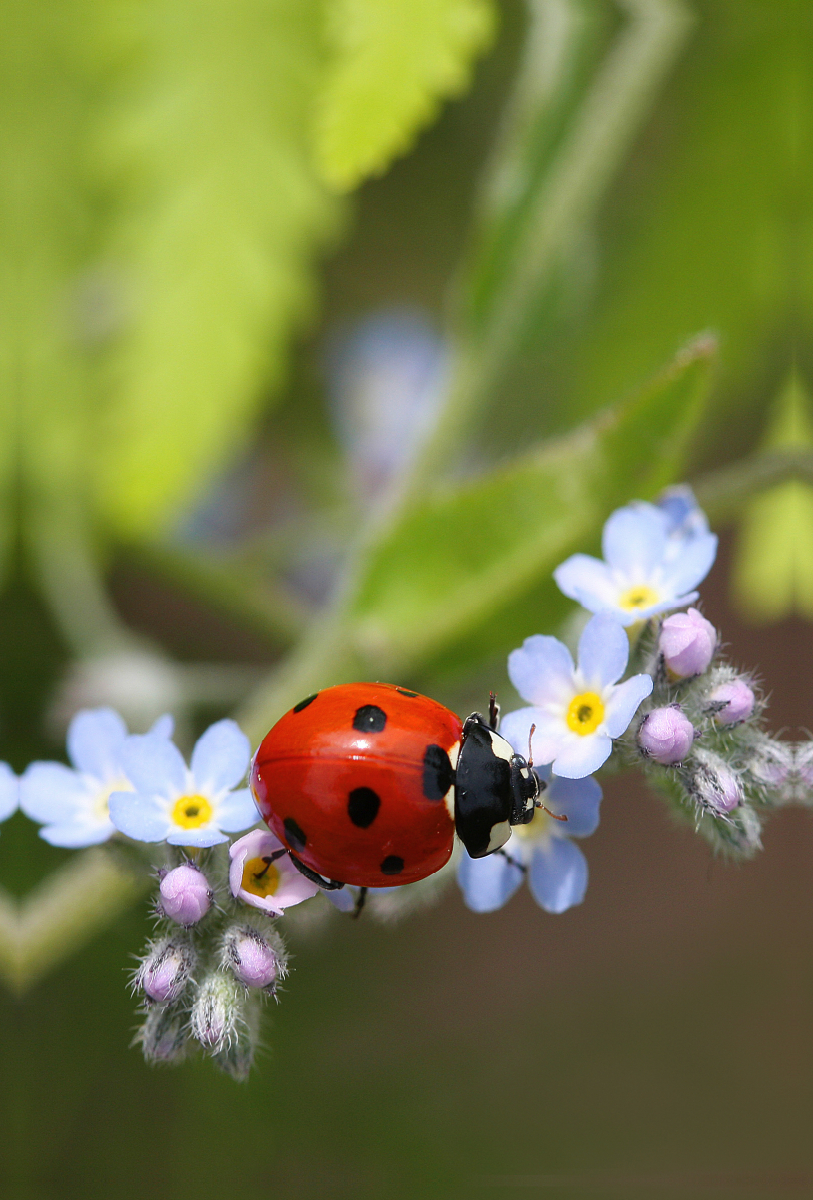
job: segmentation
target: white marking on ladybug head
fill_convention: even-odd
[[[492,853],[507,843],[511,835],[511,827],[509,821],[504,821],[492,826],[489,839],[487,854]]]
[[[454,782],[443,798],[444,803],[453,822],[455,819],[455,785]],[[448,751],[448,755],[453,771],[456,771],[461,748],[461,742],[457,741]]]
[[[514,755],[514,750],[508,741],[493,731],[489,731],[492,751],[496,757],[503,759],[510,762]]]

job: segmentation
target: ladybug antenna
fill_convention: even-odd
[[[544,804],[540,800],[535,800],[535,807],[541,809],[554,819],[566,823],[568,819],[566,815],[554,813]],[[532,745],[532,738],[536,727],[533,723],[529,732],[529,747],[528,764],[529,768],[533,768]],[[544,782],[540,780],[540,790],[547,786]]]
[[[492,730],[496,732],[499,723],[500,707],[497,701],[495,693],[491,690],[490,694],[489,713],[489,725]]]

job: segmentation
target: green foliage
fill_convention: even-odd
[[[685,460],[689,439],[703,413],[713,342],[703,338],[681,353],[671,367],[632,397],[565,436],[544,445],[486,477],[432,497],[408,513],[374,555],[353,607],[357,642],[391,669],[415,666],[551,570],[567,554],[591,542],[610,510],[634,497],[647,498],[678,477]],[[538,613],[539,625],[544,625],[546,614]]]
[[[145,534],[189,496],[238,446],[268,389],[279,381],[290,333],[310,301],[309,269],[315,249],[334,225],[334,209],[309,168],[308,127],[318,64],[318,5],[316,0],[235,0],[225,6],[213,0],[191,6],[178,0],[155,0],[137,11],[141,22],[117,101],[105,112],[102,132],[112,215],[103,253],[105,263],[122,288],[123,321],[104,369],[110,397],[98,460],[100,510],[127,533]]]
[[[489,44],[495,25],[492,0],[329,0],[327,12],[327,39],[332,55],[319,96],[315,135],[316,158],[323,177],[337,189],[351,189],[368,175],[382,173],[393,158],[408,149],[417,132],[435,116],[440,100],[461,93],[469,83],[472,60]]]
[[[739,532],[738,551],[733,574],[734,593],[747,616],[756,621],[776,621],[795,612],[813,620],[813,489],[802,480],[790,480],[753,498],[747,505]],[[793,374],[781,395],[765,443],[766,450],[813,448],[813,428],[806,394],[798,376]]]

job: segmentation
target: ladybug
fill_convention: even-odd
[[[321,887],[331,889],[350,884],[366,889],[415,882],[441,869],[452,854],[455,831],[472,857],[479,858],[497,851],[509,838],[512,825],[528,823],[533,817],[541,785],[530,764],[497,733],[499,709],[492,694],[488,720],[474,712],[465,721],[433,699],[391,684],[354,683],[327,688],[303,699],[281,718],[263,740],[252,762],[250,784],[262,818],[285,847],[297,869]]]

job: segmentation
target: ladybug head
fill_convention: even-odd
[[[540,787],[538,778],[526,760],[514,752],[510,744],[493,729],[480,714],[474,713],[465,721],[455,780],[455,828],[471,857],[479,858],[494,852],[509,840],[512,825],[527,823],[532,819]]]

